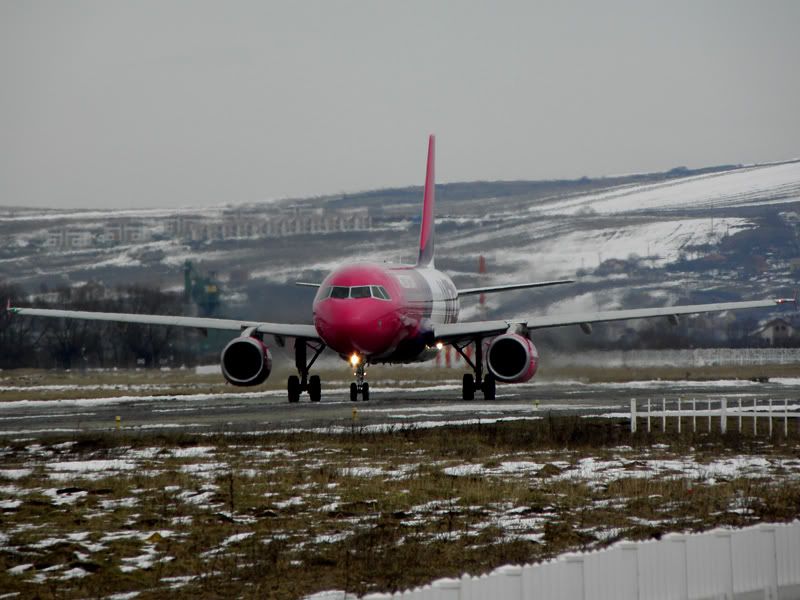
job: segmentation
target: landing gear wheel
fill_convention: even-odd
[[[495,378],[491,373],[487,373],[482,384],[482,389],[484,396],[485,400],[494,400],[496,396],[496,382]]]
[[[462,382],[462,398],[466,401],[470,401],[474,399],[474,390],[475,392],[474,378],[472,374],[464,374]]]
[[[358,390],[357,386],[355,382],[353,382],[350,386],[350,400],[355,403],[358,399]]]
[[[366,383],[363,383],[361,392],[362,394],[362,401],[364,401],[365,402],[369,400],[369,384],[365,382]]]
[[[321,380],[318,375],[314,375],[309,378],[308,388],[308,392],[310,397],[311,402],[320,402],[321,398]]]
[[[300,394],[301,392],[299,379],[297,375],[293,375],[288,378],[287,388],[288,392],[288,401],[291,403],[295,403],[299,402]]]

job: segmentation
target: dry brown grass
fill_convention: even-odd
[[[552,417],[538,421],[422,430],[405,429],[389,433],[222,435],[119,433],[51,439],[32,449],[29,441],[6,441],[3,445],[3,468],[32,468],[30,475],[1,483],[19,490],[0,492],[0,500],[22,500],[20,506],[3,510],[0,532],[7,536],[0,549],[0,589],[27,597],[58,598],[100,597],[119,592],[140,591],[141,596],[295,598],[324,589],[345,589],[358,594],[409,587],[444,576],[484,572],[502,564],[536,561],[568,550],[598,548],[620,538],[638,539],[662,536],[665,532],[793,519],[800,513],[800,455],[797,438],[772,443],[737,434],[641,433],[631,437],[624,422]],[[702,464],[737,456],[759,456],[777,466],[763,476],[707,477],[669,471],[646,477],[637,476],[651,461],[688,456]],[[135,460],[138,468],[93,478],[77,475],[65,481],[52,481],[53,461]],[[571,473],[585,459],[622,465],[620,474],[587,478]],[[56,506],[50,489],[72,487],[87,492],[69,504]],[[151,564],[124,572],[132,557],[151,554]],[[504,471],[504,465],[525,462],[538,465],[529,471]],[[66,570],[78,567],[89,573],[81,578],[60,580]],[[177,456],[200,445],[211,449],[200,456]],[[34,566],[20,575],[8,569],[31,562]],[[449,474],[449,467],[471,467],[461,475]],[[235,534],[251,534],[223,546]]]

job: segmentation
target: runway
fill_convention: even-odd
[[[58,434],[124,429],[147,431],[178,429],[195,432],[264,432],[293,430],[342,431],[356,427],[376,430],[405,427],[427,427],[507,420],[539,418],[548,414],[571,414],[593,416],[607,416],[628,412],[631,398],[657,401],[678,399],[704,401],[725,398],[734,402],[740,398],[746,404],[753,400],[796,401],[800,396],[800,379],[786,378],[763,383],[734,380],[699,382],[650,381],[619,383],[544,382],[499,386],[496,401],[461,401],[460,383],[454,380],[435,384],[426,382],[413,387],[373,384],[370,402],[350,402],[344,381],[324,388],[322,403],[311,404],[304,394],[299,404],[288,404],[283,390],[207,393],[131,395],[109,395],[105,397],[70,397],[66,399],[37,399],[36,386],[23,399],[0,402],[0,436],[41,437]]]

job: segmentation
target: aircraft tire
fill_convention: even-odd
[[[473,375],[468,373],[463,375],[462,384],[462,399],[466,401],[470,401],[474,399],[474,394],[475,388]]]
[[[494,400],[496,396],[496,381],[495,377],[491,373],[487,373],[482,385],[482,389],[484,396],[485,400]]]
[[[367,402],[365,401],[369,401],[369,384],[365,382],[362,386],[362,401]]]
[[[355,382],[353,382],[350,386],[350,400],[355,403],[358,399],[358,390],[357,386]]]
[[[308,391],[310,398],[311,402],[320,402],[321,398],[321,380],[318,375],[314,375],[309,378]]]
[[[287,387],[288,395],[288,399],[289,403],[295,403],[299,402],[300,395],[301,391],[300,388],[300,384],[298,376],[293,375],[288,378]]]

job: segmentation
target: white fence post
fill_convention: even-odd
[[[697,429],[696,410],[696,400],[694,397],[692,400],[692,417],[693,429],[693,433],[696,433]]]
[[[788,438],[788,398],[784,398],[784,438]]]
[[[665,397],[662,397],[662,432],[666,432],[666,401]]]
[[[652,399],[648,398],[647,405],[647,428],[648,434],[651,433],[651,400]]]
[[[800,597],[800,559],[800,522],[795,522],[777,526],[775,533],[775,538],[778,560],[778,586],[784,597]]]
[[[757,408],[756,399],[754,396],[753,401],[753,433],[754,437],[757,436]]]
[[[677,418],[677,431],[679,435],[681,432],[681,416],[682,418],[681,409],[681,399],[682,398],[678,397],[677,404],[677,411],[678,415]]]
[[[586,590],[584,568],[584,556],[580,555],[571,555],[566,558],[566,564],[568,568],[569,575],[569,579],[573,581],[579,586],[580,592],[578,596],[570,596],[570,598],[574,598],[577,600],[586,600]]]
[[[768,433],[769,437],[772,438],[773,432],[773,402],[771,397],[768,404],[768,423],[769,421]]]
[[[637,410],[636,399],[633,397],[630,401],[630,429],[631,433],[636,433],[637,429]]]
[[[676,559],[676,563],[678,567],[677,577],[683,576],[676,584],[677,591],[684,597],[688,599],[689,595],[688,565],[687,548],[687,544],[685,536],[678,534],[672,534],[669,539],[674,544],[680,546],[680,554]]]
[[[721,433],[724,435],[727,431],[727,399],[723,398],[721,401],[720,410],[720,423]]]
[[[507,598],[510,600],[522,600],[522,567],[514,565],[509,565],[497,568],[495,573],[499,579],[498,584],[494,586],[495,592],[494,597],[503,598]]]
[[[742,401],[740,397],[738,400],[738,430],[741,435],[742,432]]]
[[[709,399],[707,402],[707,429],[709,433],[711,432],[712,424],[712,415],[711,402]]]
[[[632,585],[631,594],[631,598],[637,600],[640,598],[639,575],[638,544],[631,542],[625,542],[620,544],[620,550],[622,554],[623,568],[627,567],[630,572],[629,581]]]
[[[454,579],[446,578],[435,581],[432,586],[434,590],[439,594],[435,596],[438,600],[459,600],[460,598],[461,583],[459,579]]]
[[[769,524],[761,524],[757,526],[771,538],[771,546],[767,551],[772,557],[772,570],[769,574],[770,580],[769,592],[771,598],[778,600],[779,578],[779,569],[777,543],[776,526]]]

